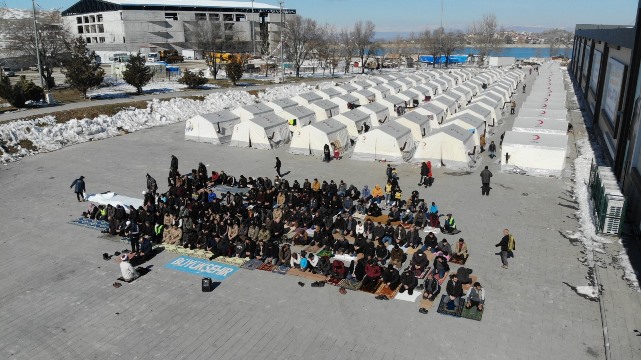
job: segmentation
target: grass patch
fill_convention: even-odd
[[[27,139],[22,139],[24,140],[20,140],[18,143],[22,148],[31,151],[36,151],[38,150],[37,146],[34,145],[32,141]]]

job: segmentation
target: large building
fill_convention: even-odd
[[[250,49],[262,39],[261,34],[267,35],[272,50],[279,43],[282,20],[281,7],[250,1],[184,0],[81,0],[62,12],[65,24],[75,36],[82,36],[93,51],[136,52],[142,49],[176,50],[197,48],[195,31],[200,21],[210,21],[219,23],[225,40],[239,46],[228,51],[240,51],[241,44],[246,50]],[[283,9],[283,14],[296,14],[294,9]]]
[[[628,213],[627,220],[633,223],[636,232],[640,232],[641,216],[641,141],[640,126],[641,104],[641,74],[639,70],[641,63],[641,1],[639,1],[635,26],[585,25],[576,25],[572,66],[571,70],[576,86],[580,88],[579,96],[583,97],[588,105],[586,109],[592,118],[593,128],[608,163],[612,168],[628,202]]]

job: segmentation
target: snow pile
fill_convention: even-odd
[[[110,77],[105,77],[102,87],[90,91],[86,94],[89,98],[100,99],[121,98],[125,98],[136,92],[136,88],[123,81]],[[176,81],[153,81],[143,87],[143,93],[148,94],[170,93],[172,92],[188,90],[187,85],[181,84]],[[202,89],[210,89],[219,88],[219,86],[213,85],[204,85]]]
[[[624,273],[623,280],[627,283],[629,287],[637,291],[641,291],[638,281],[637,275],[630,262],[625,247],[617,255],[613,257],[613,265],[617,268],[622,269]],[[620,240],[619,243],[623,246],[622,242]]]
[[[166,125],[183,121],[199,114],[237,107],[255,103],[255,97],[246,92],[236,91],[230,91],[223,93],[210,94],[202,100],[196,100],[176,98],[165,101],[155,100],[148,102],[147,108],[141,109],[130,108],[123,110],[112,116],[101,115],[93,119],[75,119],[62,123],[57,123],[55,117],[49,116],[32,120],[25,120],[7,123],[0,125],[0,139],[2,139],[3,150],[0,161],[6,163],[29,155],[57,150],[65,146],[117,136],[124,131],[131,132],[152,127]],[[10,153],[6,152],[7,148],[14,148]]]
[[[336,86],[336,84],[332,82],[324,82],[314,85],[309,85],[304,83],[293,85],[286,85],[275,87],[270,88],[265,90],[265,92],[258,94],[259,99],[264,102],[276,100],[286,98],[291,98],[302,93],[309,92],[318,89],[325,89]]]

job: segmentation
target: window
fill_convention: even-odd
[[[97,37],[93,37],[92,40],[93,43],[97,43],[98,41]]]
[[[98,23],[99,22],[102,22],[103,18],[102,14],[98,14],[96,19]]]
[[[85,25],[84,28],[84,32],[86,33],[90,33],[90,29],[89,25]]]
[[[89,15],[89,19],[91,23],[94,23],[95,21],[95,16],[91,15],[90,17]]]
[[[100,33],[104,33],[104,25],[102,24],[98,24],[97,27],[98,32]]]
[[[227,31],[233,31],[234,29],[234,24],[232,23],[225,23],[224,26],[224,30]]]
[[[126,43],[125,37],[123,35],[123,43]]]
[[[100,43],[105,43],[105,37],[100,37],[98,38],[99,42]]]
[[[89,37],[86,38],[86,42],[87,44],[91,43],[91,38]]]
[[[83,26],[79,26],[77,27],[78,33],[79,34],[83,34],[84,32]]]
[[[212,21],[220,21],[220,14],[209,14],[209,20]]]
[[[97,32],[96,29],[96,25],[91,25],[90,27],[90,31],[91,33],[95,33]]]
[[[76,17],[77,24],[82,24],[82,17]]]
[[[89,20],[88,16],[84,16],[83,19],[84,19],[84,23],[88,23],[89,21]]]
[[[178,20],[178,14],[176,13],[165,13],[165,16],[164,16],[166,20]]]
[[[234,21],[234,17],[233,14],[223,14],[223,21]]]
[[[207,20],[207,14],[205,13],[196,13],[195,16],[195,20],[199,21],[206,20]]]
[[[243,14],[236,14],[236,22],[245,21],[246,21],[246,16]]]

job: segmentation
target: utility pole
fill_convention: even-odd
[[[283,0],[280,1],[281,23],[281,56],[282,78],[282,82],[286,81],[285,80],[285,73],[284,52],[284,46],[285,24],[285,15],[283,9]]]
[[[442,36],[444,31],[443,24],[443,8],[444,10],[443,0],[441,0],[441,18],[440,22],[439,41],[440,45],[439,46],[439,52],[442,52],[443,46],[442,40]],[[442,61],[440,61],[439,62],[440,67],[442,68]],[[441,54],[439,54],[439,60],[440,60],[441,56]]]
[[[254,57],[256,55],[255,38],[254,17],[254,0],[252,0],[252,13],[250,21],[251,30],[251,34],[253,49],[253,53]]]
[[[47,89],[44,82],[41,63],[39,48],[39,41],[37,23],[37,15],[36,11],[35,0],[32,0],[33,13],[34,31],[36,51],[37,61],[37,65],[38,67],[41,86],[45,92],[45,98],[46,96],[46,91]]]

